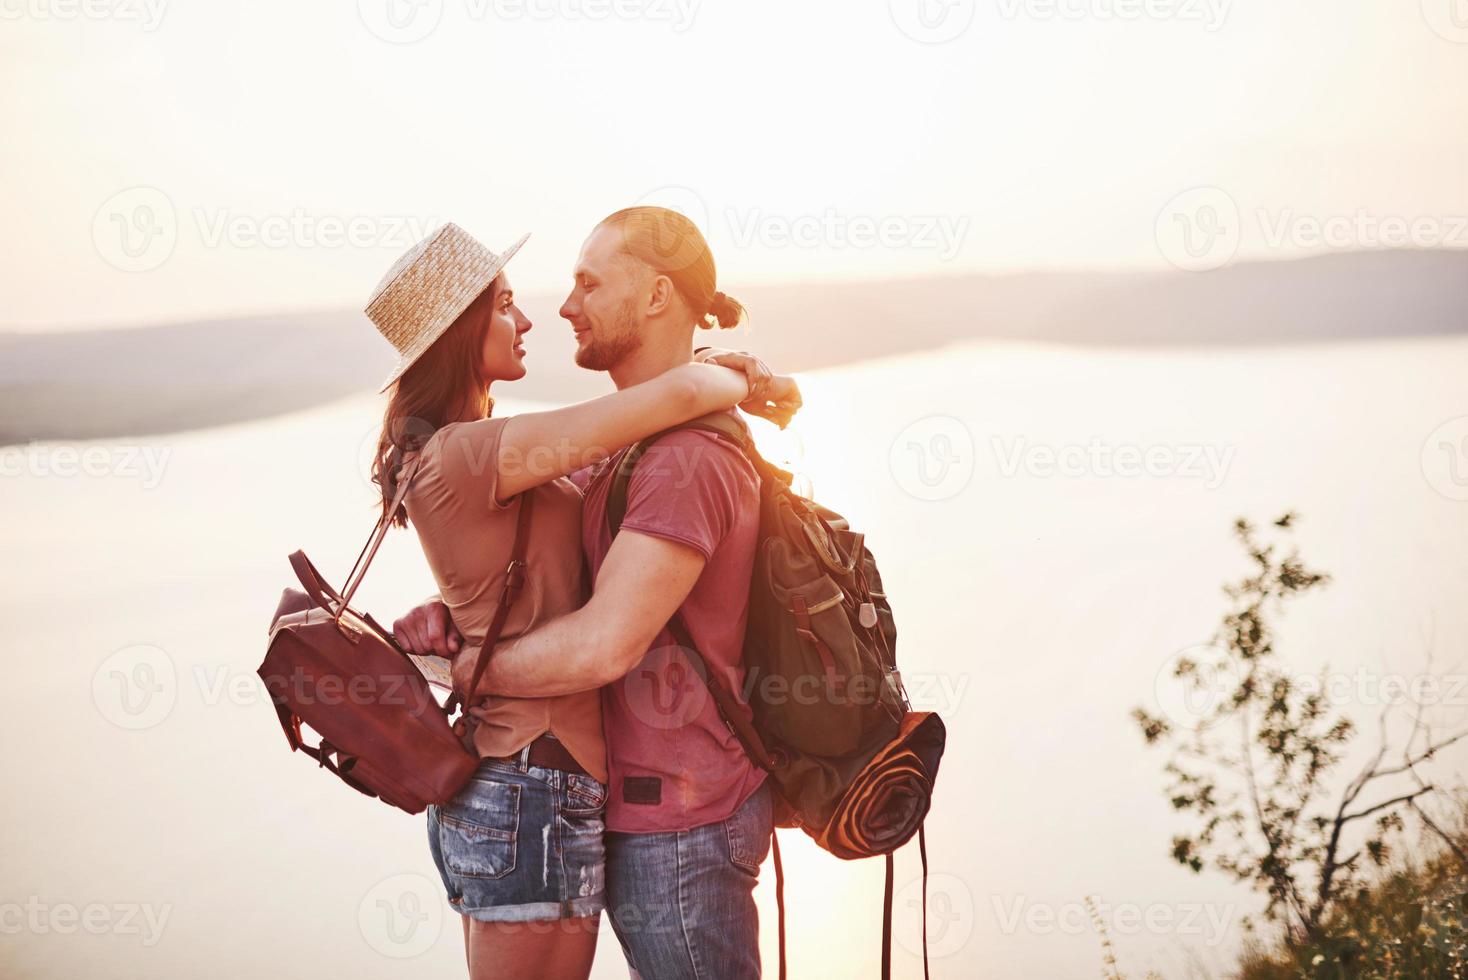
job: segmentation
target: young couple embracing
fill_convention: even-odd
[[[441,597],[396,621],[393,636],[406,652],[447,656],[466,715],[456,732],[481,760],[474,776],[454,799],[427,812],[428,841],[452,907],[462,916],[470,976],[582,978],[590,973],[601,910],[607,910],[635,978],[752,978],[761,975],[753,888],[772,833],[772,794],[666,628],[677,614],[708,667],[742,689],[741,656],[759,521],[759,477],[744,454],[709,431],[682,428],[659,438],[660,463],[633,469],[616,537],[606,521],[611,474],[628,446],[691,420],[737,407],[784,425],[801,405],[797,385],[746,353],[692,349],[696,327],[733,327],[746,316],[741,305],[718,290],[714,258],[696,225],[667,208],[634,207],[609,215],[585,239],[561,313],[575,331],[577,365],[611,374],[616,393],[552,411],[503,416],[492,413],[491,388],[526,375],[524,336],[533,326],[517,306],[505,265],[526,240],[497,255],[452,224],[443,227],[396,262],[369,302],[366,313],[399,352],[373,472],[387,509],[404,479],[410,481],[403,506],[389,520],[415,528]],[[501,624],[494,623],[522,516],[534,498],[524,540],[523,591]],[[471,691],[478,654],[497,624],[500,637]]]

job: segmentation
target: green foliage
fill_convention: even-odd
[[[1368,887],[1339,894],[1319,928],[1318,938],[1270,949],[1256,948],[1240,963],[1239,980],[1464,980],[1468,977],[1468,879],[1458,856],[1437,846],[1437,855],[1421,865],[1408,862],[1377,874]],[[1458,849],[1468,848],[1468,836],[1458,831]]]
[[[1251,560],[1252,573],[1224,588],[1231,603],[1210,649],[1178,660],[1173,675],[1194,703],[1209,705],[1189,728],[1139,708],[1132,713],[1147,744],[1173,750],[1164,770],[1169,779],[1167,791],[1173,809],[1197,816],[1196,830],[1172,839],[1172,858],[1197,873],[1213,867],[1267,895],[1266,915],[1294,926],[1309,927],[1319,883],[1309,881],[1311,868],[1319,868],[1330,842],[1331,818],[1321,803],[1326,785],[1355,729],[1350,721],[1329,711],[1322,685],[1300,686],[1285,670],[1277,655],[1271,617],[1289,601],[1324,585],[1329,577],[1306,567],[1296,552],[1283,553],[1278,542],[1264,543],[1255,527],[1240,518],[1233,531]],[[1295,517],[1287,513],[1272,525],[1280,538],[1292,531]],[[1337,886],[1346,886],[1358,862],[1354,860],[1337,872]],[[1390,850],[1384,833],[1373,844],[1383,855]]]
[[[1318,683],[1304,683],[1287,672],[1276,648],[1273,621],[1289,602],[1327,584],[1329,576],[1306,567],[1295,550],[1282,547],[1295,526],[1295,515],[1287,513],[1263,532],[1241,518],[1234,533],[1250,560],[1250,573],[1224,589],[1230,603],[1211,647],[1177,660],[1172,678],[1199,709],[1181,720],[1136,709],[1132,715],[1147,746],[1168,749],[1166,793],[1173,809],[1191,817],[1191,830],[1172,839],[1171,858],[1194,872],[1217,870],[1265,895],[1264,917],[1279,945],[1255,945],[1240,964],[1244,980],[1334,980],[1342,978],[1464,977],[1465,902],[1468,840],[1444,833],[1419,804],[1439,792],[1416,768],[1468,732],[1437,742],[1419,713],[1397,763],[1387,764],[1386,715],[1382,719],[1382,745],[1370,762],[1337,793],[1331,789],[1356,727],[1329,705],[1325,673]],[[1405,863],[1403,813],[1412,813],[1437,836],[1441,857],[1421,868]],[[1383,783],[1407,780],[1410,784],[1385,793]]]

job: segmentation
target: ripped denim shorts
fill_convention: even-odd
[[[465,787],[449,803],[428,808],[427,827],[431,851],[446,888],[450,905],[460,914],[482,921],[521,922],[597,915],[604,907],[604,812],[608,788],[591,776],[529,765],[524,750],[516,760],[485,759]]]

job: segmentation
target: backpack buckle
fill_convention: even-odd
[[[889,688],[893,695],[906,710],[911,711],[911,706],[899,670],[894,667],[887,672],[886,679]]]

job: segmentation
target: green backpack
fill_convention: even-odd
[[[924,874],[924,972],[926,978],[926,847],[922,829],[947,736],[942,721],[934,712],[912,712],[895,659],[896,626],[877,566],[863,538],[838,514],[793,492],[790,473],[763,460],[743,423],[728,413],[714,413],[657,434],[627,449],[612,476],[605,513],[614,538],[626,513],[628,482],[640,458],[659,437],[685,428],[709,432],[744,453],[760,476],[760,520],[743,654],[744,691],[733,692],[719,675],[711,674],[678,613],[667,626],[750,759],[766,772],[776,792],[776,826],[799,827],[824,848],[842,859],[886,856],[886,899],[882,950],[883,978],[890,977],[893,852],[918,834]],[[780,922],[780,977],[786,976],[782,869],[777,837],[773,841]],[[748,703],[752,724],[738,703]]]

